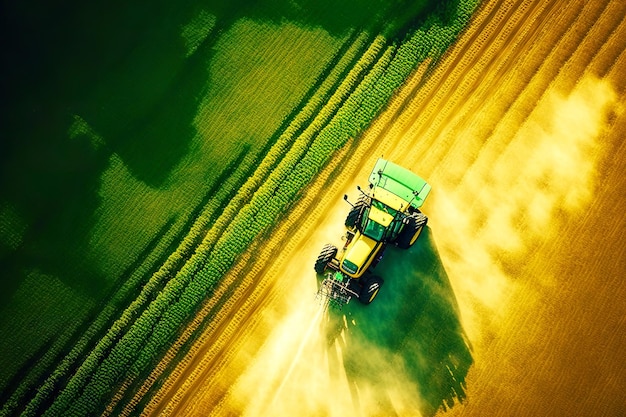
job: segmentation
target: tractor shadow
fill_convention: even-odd
[[[366,307],[354,299],[342,309],[330,308],[324,325],[330,373],[336,373],[341,361],[349,383],[353,403],[356,409],[373,404],[379,409],[371,410],[374,414],[395,415],[400,411],[395,409],[390,396],[393,387],[400,387],[403,394],[410,397],[409,402],[417,404],[422,415],[431,416],[441,409],[445,410],[465,400],[465,379],[473,360],[470,346],[462,326],[455,296],[437,250],[431,228],[427,228],[414,246],[407,251],[390,246],[374,273],[386,279],[375,301]]]

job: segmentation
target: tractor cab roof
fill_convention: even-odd
[[[373,221],[379,224],[384,227],[388,227],[393,220],[394,216],[384,211],[379,209],[374,206],[372,206],[369,211],[368,215],[368,219]]]
[[[374,187],[372,191],[372,197],[376,200],[391,208],[396,211],[403,211],[409,203],[405,200],[381,187]]]
[[[374,198],[378,199],[382,202],[397,210],[401,208],[396,208],[400,203],[392,198],[388,194],[395,196],[409,204],[416,209],[420,208],[431,190],[431,186],[423,179],[417,175],[406,169],[382,158],[379,158],[370,175],[369,180],[370,184],[374,187]]]

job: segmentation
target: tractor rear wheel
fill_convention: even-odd
[[[405,249],[410,248],[416,241],[419,237],[428,220],[427,216],[420,212],[418,212],[406,217],[403,221],[405,225],[396,242],[398,247]]]
[[[337,247],[331,244],[326,244],[322,249],[315,263],[314,270],[319,274],[323,274],[328,264],[333,260],[336,255],[338,251]]]
[[[359,295],[359,301],[364,304],[368,305],[374,300],[378,293],[384,281],[380,276],[371,275],[362,277],[361,288]]]
[[[360,194],[359,198],[348,214],[345,222],[345,226],[350,229],[356,226],[360,223],[361,217],[365,207],[369,205],[371,201],[370,198]]]

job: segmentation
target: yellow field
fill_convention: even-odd
[[[416,382],[393,367],[393,353],[367,349],[360,354],[389,364],[390,374],[352,379],[345,364],[349,323],[334,328],[315,301],[316,283],[312,265],[322,244],[340,238],[347,207],[340,199],[344,192],[355,198],[357,184],[364,186],[371,166],[380,155],[414,170],[430,182],[434,190],[423,208],[430,218],[429,231],[450,281],[474,362],[465,380],[466,401],[438,414],[472,416],[625,416],[624,390],[626,386],[623,358],[626,354],[626,286],[622,283],[626,264],[625,169],[626,3],[619,1],[521,1],[486,0],[463,36],[432,72],[421,67],[363,137],[344,148],[268,240],[251,249],[222,283],[186,334],[191,333],[206,314],[216,317],[145,410],[151,415],[342,416],[396,415],[403,416],[424,415]],[[144,386],[146,391],[176,353],[175,346]],[[329,328],[339,329],[332,339],[328,336]]]

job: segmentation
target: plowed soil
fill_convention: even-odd
[[[167,379],[161,374],[178,352],[175,346],[125,411],[155,391],[144,412],[151,415],[344,416],[396,415],[557,416],[626,416],[623,391],[626,387],[626,286],[623,281],[626,268],[626,193],[626,116],[624,112],[626,79],[626,3],[618,0],[570,1],[486,0],[461,38],[436,66],[426,63],[415,73],[367,132],[336,155],[272,234],[243,257],[186,331],[181,342],[208,316],[212,322]],[[396,162],[427,178],[433,189],[422,210],[429,216],[429,227],[409,252],[390,247],[377,269],[386,281],[376,302],[364,308],[354,300],[342,312],[324,311],[315,296],[317,281],[312,266],[324,242],[339,244],[348,207],[342,200],[344,192],[355,202],[357,185],[366,186],[369,171],[379,155]],[[160,389],[152,385],[156,380],[165,381]]]

